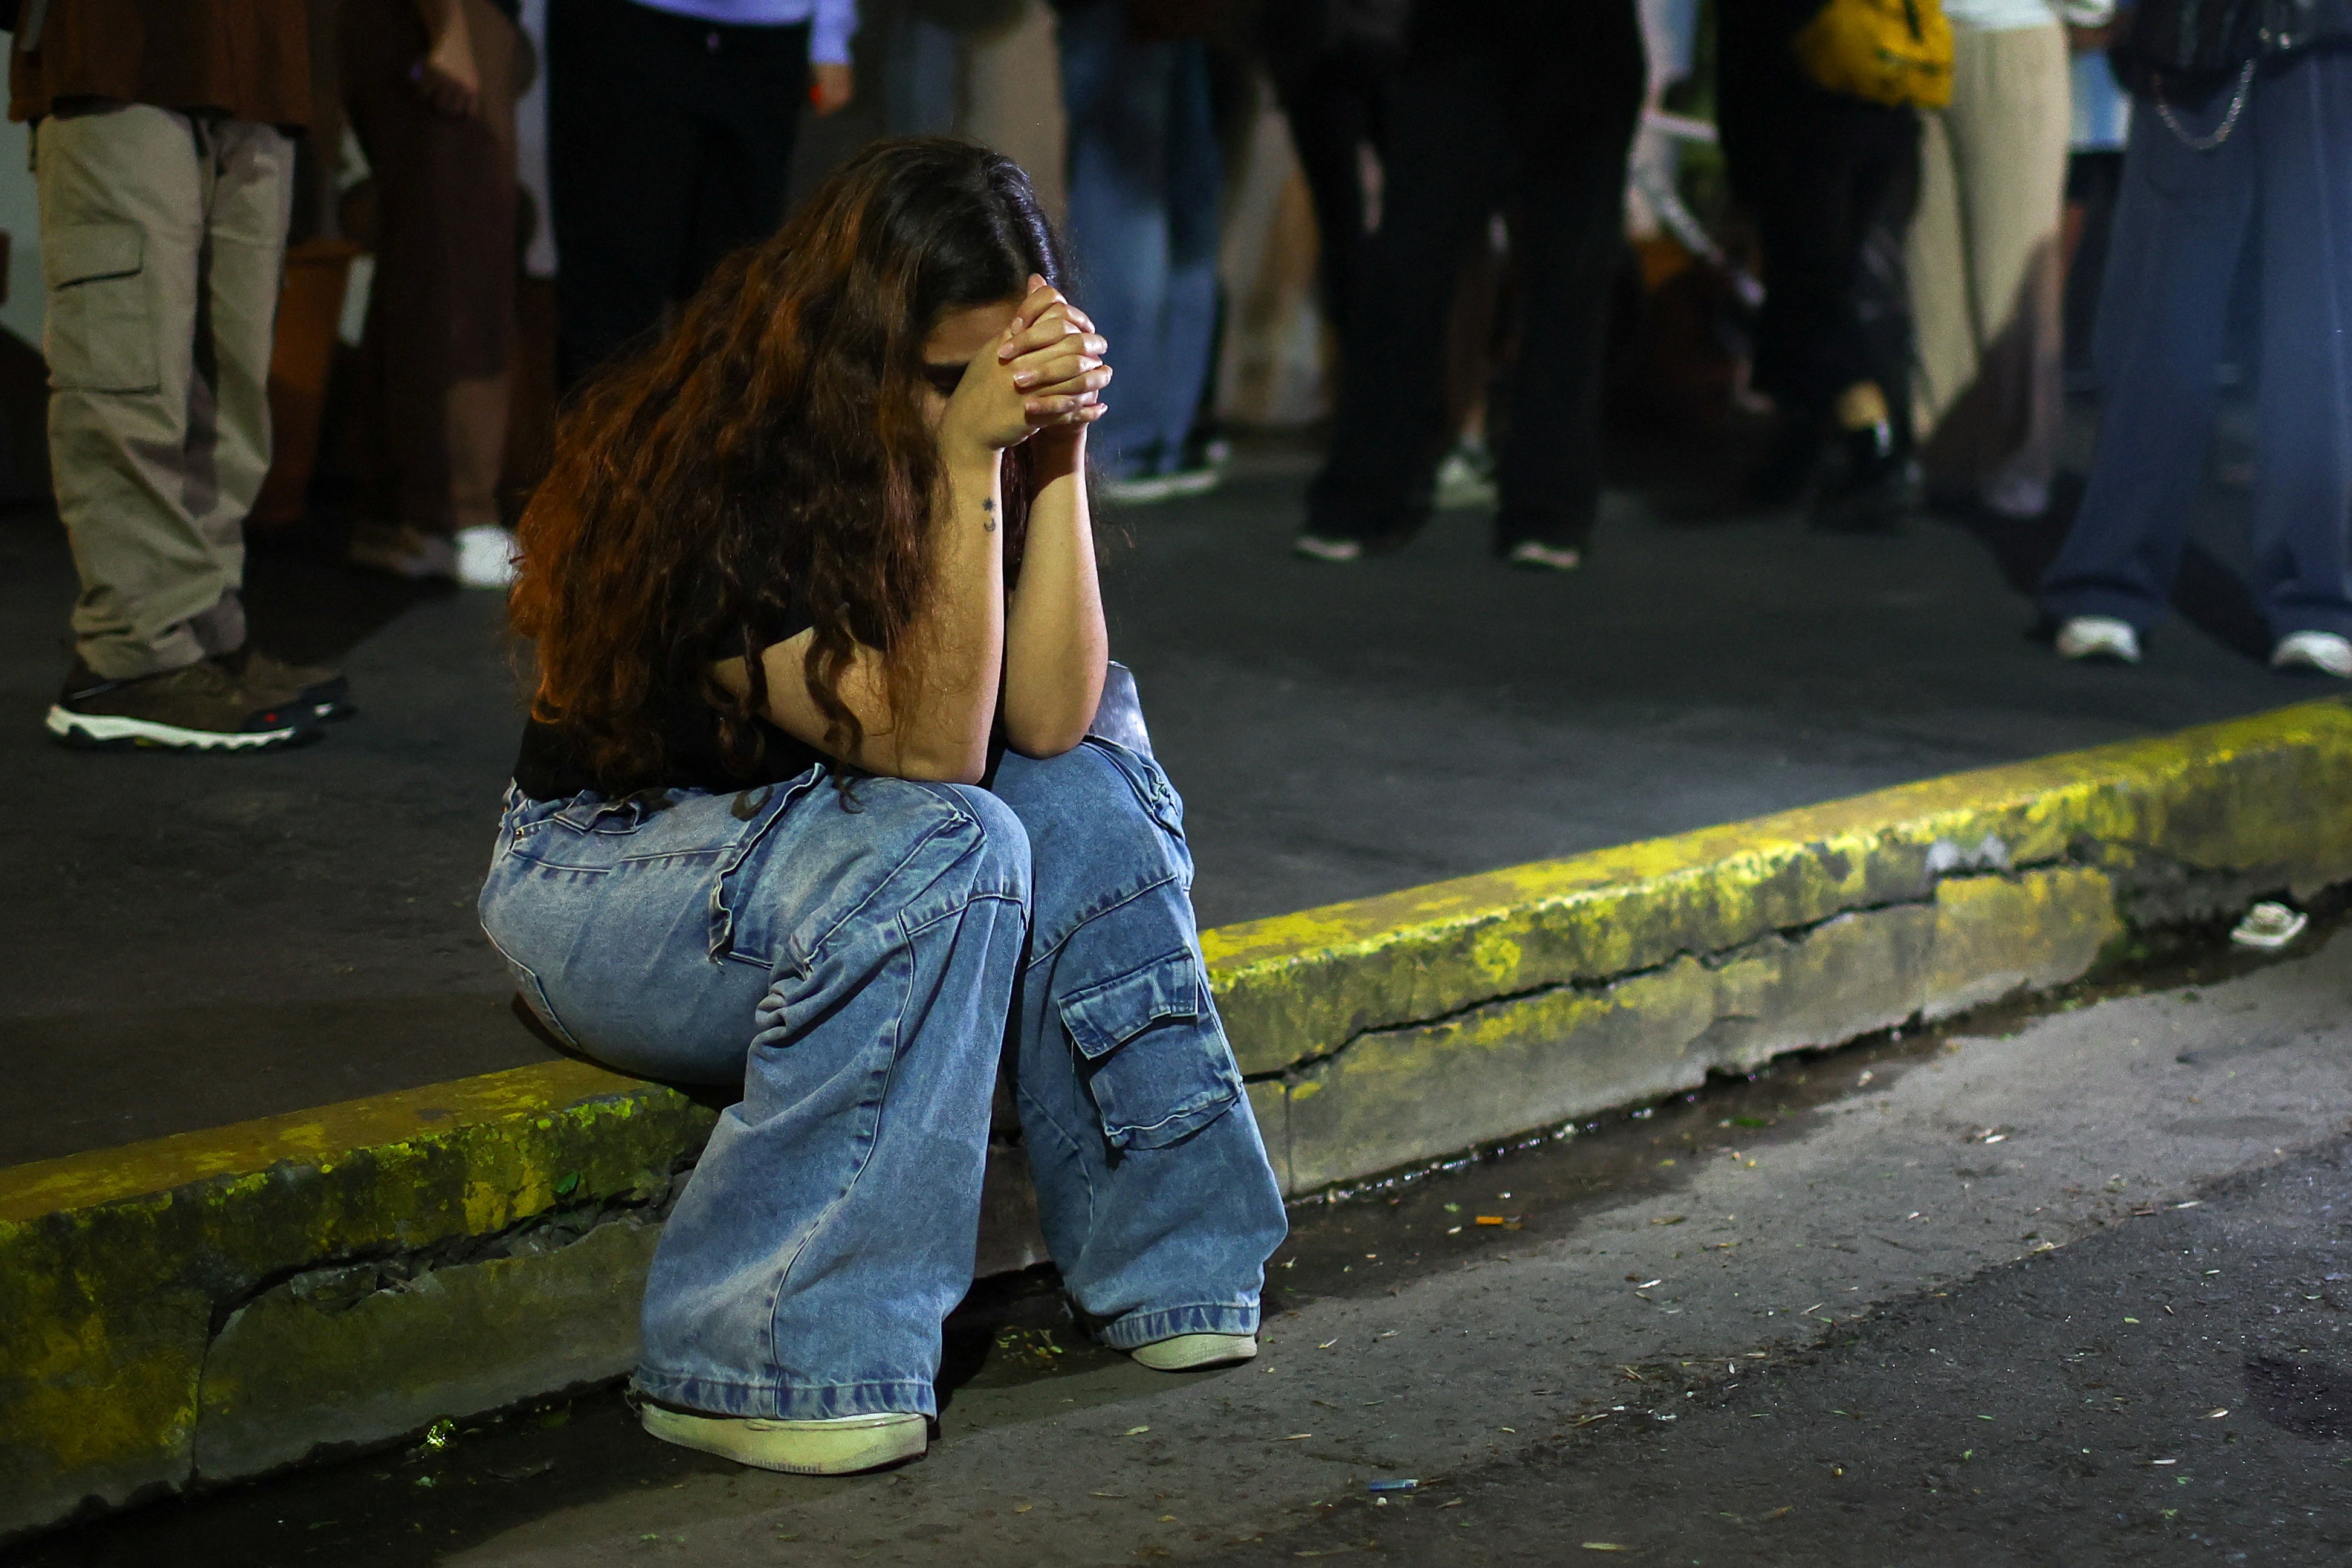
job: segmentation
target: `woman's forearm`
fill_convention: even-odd
[[[1007,744],[1031,756],[1053,756],[1077,745],[1094,718],[1104,681],[1108,646],[1083,477],[1085,440],[1082,429],[1067,437],[1042,436],[1034,458],[1039,488],[1032,501],[1021,576],[1011,598],[1004,633],[1003,717]]]

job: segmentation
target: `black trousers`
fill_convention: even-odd
[[[1906,440],[1911,334],[1902,262],[1904,239],[1916,198],[1918,124],[1915,111],[1822,91],[1802,76],[1790,49],[1794,29],[1787,6],[1731,0],[1721,12],[1717,121],[1734,192],[1756,219],[1767,292],[1757,329],[1754,383],[1796,417],[1821,416],[1846,386],[1874,380],[1887,396],[1896,431]]]
[[[1389,84],[1382,110],[1384,174],[1381,226],[1360,248],[1348,310],[1342,383],[1328,462],[1309,491],[1309,532],[1393,543],[1426,521],[1445,432],[1444,359],[1451,297],[1467,247],[1480,241],[1498,206],[1510,211],[1523,298],[1518,355],[1507,386],[1509,423],[1497,461],[1499,551],[1528,540],[1580,548],[1589,539],[1599,500],[1602,361],[1612,274],[1622,246],[1622,207],[1627,155],[1643,85],[1642,44],[1632,0],[1567,5],[1556,0],[1426,0],[1409,52]]]
[[[666,303],[689,297],[722,255],[771,234],[782,218],[799,114],[808,93],[808,27],[715,25],[619,0],[561,0],[549,7],[547,44],[551,213],[558,250],[557,288],[565,380],[573,380],[637,343],[658,327]]]

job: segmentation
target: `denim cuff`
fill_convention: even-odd
[[[847,1384],[756,1385],[667,1373],[640,1365],[632,1383],[637,1392],[663,1403],[716,1416],[806,1421],[884,1414],[919,1414],[930,1418],[938,1414],[930,1380],[879,1380]]]
[[[1261,1312],[1255,1304],[1242,1306],[1227,1303],[1181,1306],[1125,1316],[1101,1329],[1102,1341],[1118,1350],[1131,1351],[1146,1344],[1187,1334],[1255,1334]]]

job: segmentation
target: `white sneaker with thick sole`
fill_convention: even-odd
[[[641,1422],[647,1434],[672,1444],[720,1456],[750,1467],[793,1474],[840,1475],[872,1469],[923,1455],[928,1446],[928,1418],[917,1414],[878,1414],[818,1420],[793,1421],[697,1415],[647,1403],[641,1407]]]
[[[2284,670],[2310,670],[2339,679],[2352,679],[2352,640],[2330,632],[2303,631],[2290,634],[2278,642],[2270,661],[2273,667]]]
[[[2055,648],[2060,657],[2072,660],[2096,660],[2137,664],[2142,656],[2136,628],[2120,619],[2102,616],[2077,616],[2067,619],[2056,633]]]
[[[1328,563],[1342,563],[1359,561],[1364,553],[1361,542],[1352,539],[1338,538],[1302,533],[1294,540],[1294,552],[1301,557]]]
[[[1511,548],[1507,557],[1508,563],[1517,567],[1556,572],[1569,572],[1578,568],[1581,562],[1580,552],[1574,548],[1551,545],[1534,540],[1525,540]]]
[[[1129,1352],[1133,1360],[1148,1368],[1166,1372],[1193,1371],[1243,1363],[1254,1359],[1257,1352],[1255,1336],[1247,1334],[1199,1333],[1181,1335],[1137,1347]]]
[[[459,530],[454,537],[456,551],[456,576],[461,586],[501,590],[510,587],[515,578],[516,537],[510,530],[497,524],[481,524]]]

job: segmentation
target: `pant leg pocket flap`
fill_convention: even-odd
[[[1119,1149],[1167,1147],[1217,1119],[1241,1096],[1241,1083],[1206,998],[1197,962],[1188,950],[1154,960],[1126,974],[1065,995],[1059,1002],[1060,1016],[1087,1068],[1087,1080],[1108,1142]]]

